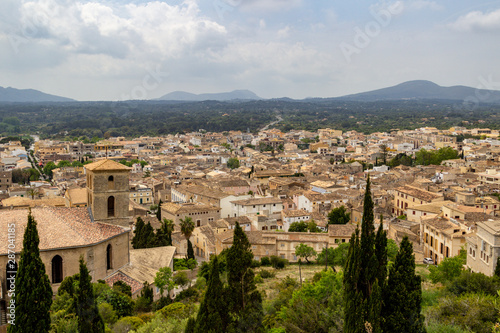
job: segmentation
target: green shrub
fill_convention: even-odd
[[[254,277],[255,284],[256,283],[263,283],[264,281],[262,277],[260,276],[262,275],[256,274]]]
[[[454,280],[447,286],[447,290],[452,293],[458,296],[467,293],[481,293],[489,295],[496,296],[497,294],[497,290],[500,289],[500,285],[499,281],[491,277],[489,277],[481,273],[476,273],[467,271],[463,271],[459,277]]]
[[[194,310],[194,306],[192,305],[186,305],[180,302],[175,302],[163,308],[159,311],[158,312],[166,318],[184,319],[187,318],[193,314]]]
[[[271,259],[270,259],[272,267],[278,269],[283,269],[288,264],[288,260],[280,258],[281,257],[275,256],[271,256]]]
[[[200,291],[196,288],[194,287],[190,287],[190,288],[183,290],[178,294],[176,295],[175,299],[176,303],[184,300],[195,301],[195,302],[199,300],[200,295]]]
[[[160,310],[166,306],[172,303],[172,299],[169,297],[164,297],[164,296],[162,297],[153,303],[153,310],[156,311]]]
[[[98,307],[99,314],[100,314],[104,322],[105,323],[111,326],[112,325],[118,320],[117,314],[116,313],[111,305],[105,302],[104,302],[98,305]]]
[[[442,288],[440,289],[439,289],[422,290],[422,304],[421,302],[422,307],[434,306],[434,305],[438,304],[440,298],[444,296],[443,293],[444,289]]]
[[[426,311],[426,318],[430,321],[451,325],[450,324],[459,326],[463,329],[468,329],[474,332],[481,333],[490,333],[491,329],[498,318],[498,311],[496,308],[497,298],[489,295],[471,294],[465,294],[459,297],[448,297],[442,298],[438,304]]]
[[[122,318],[116,322],[113,326],[113,332],[127,332],[131,330],[137,330],[140,326],[144,324],[144,322],[138,317],[131,316],[127,316]]]
[[[429,277],[433,283],[441,282],[442,283],[447,283],[460,276],[464,264],[464,260],[459,256],[455,256],[457,257],[446,258],[437,266],[430,266],[429,269],[430,273]]]
[[[264,279],[270,278],[274,278],[276,275],[275,271],[269,270],[261,269],[258,274]]]
[[[428,324],[427,329],[427,333],[468,333],[471,331],[465,330],[463,329],[458,326],[453,325],[434,322],[432,322]]]
[[[270,258],[266,256],[267,257],[262,257],[261,260],[261,266],[270,266],[271,264]]]
[[[261,265],[260,261],[256,260],[252,260],[251,267],[253,268],[257,268],[261,266]]]

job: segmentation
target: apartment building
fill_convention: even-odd
[[[443,193],[436,193],[432,192],[409,185],[405,185],[394,190],[395,195],[394,202],[394,206],[391,212],[397,216],[406,214],[407,209],[417,205],[429,204],[435,202],[444,200]]]

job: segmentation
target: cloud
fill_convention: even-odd
[[[484,13],[480,11],[474,11],[467,14],[458,18],[455,22],[449,24],[449,27],[457,31],[466,32],[472,31],[476,32],[491,31],[500,31],[500,9],[487,13]]]
[[[406,6],[408,9],[413,10],[425,10],[430,9],[428,10],[436,11],[443,10],[444,8],[445,7],[439,4],[434,1],[420,0],[413,0],[415,1],[410,1]]]
[[[290,30],[290,26],[287,25],[287,26],[277,31],[278,38],[285,38],[289,36]]]
[[[303,0],[223,0],[234,7],[240,6],[243,11],[258,12],[273,12],[287,10],[295,8],[300,6],[303,4]]]
[[[154,1],[145,3],[120,5],[120,4],[101,3],[94,0],[85,2],[72,2],[53,0],[21,1],[14,13],[18,13],[17,22],[10,22],[2,31],[8,31],[29,43],[39,43],[54,47],[63,47],[68,53],[68,57],[72,54],[100,54],[118,59],[129,57],[146,60],[145,58],[160,60],[166,57],[181,57],[186,53],[202,49],[224,47],[226,31],[224,26],[201,15],[195,1],[187,0],[177,5],[170,5],[164,2]]]

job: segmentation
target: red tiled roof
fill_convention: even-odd
[[[40,242],[39,246],[40,250],[46,250],[71,247],[84,246],[98,243],[105,240],[128,231],[121,227],[98,222],[92,222],[87,208],[45,207],[37,207],[32,209],[32,215],[37,223],[37,226]],[[24,233],[27,223],[28,209],[20,210],[0,210],[0,254],[4,254],[8,252],[8,229],[11,224],[15,224],[15,251],[20,252],[22,248]]]

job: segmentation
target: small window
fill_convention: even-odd
[[[110,243],[107,247],[106,252],[106,264],[107,270],[113,269],[112,268],[112,247]]]
[[[114,176],[109,176],[108,179],[108,190],[114,190]]]
[[[111,197],[108,197],[108,217],[114,217],[115,215],[115,198],[113,196],[109,196]]]

